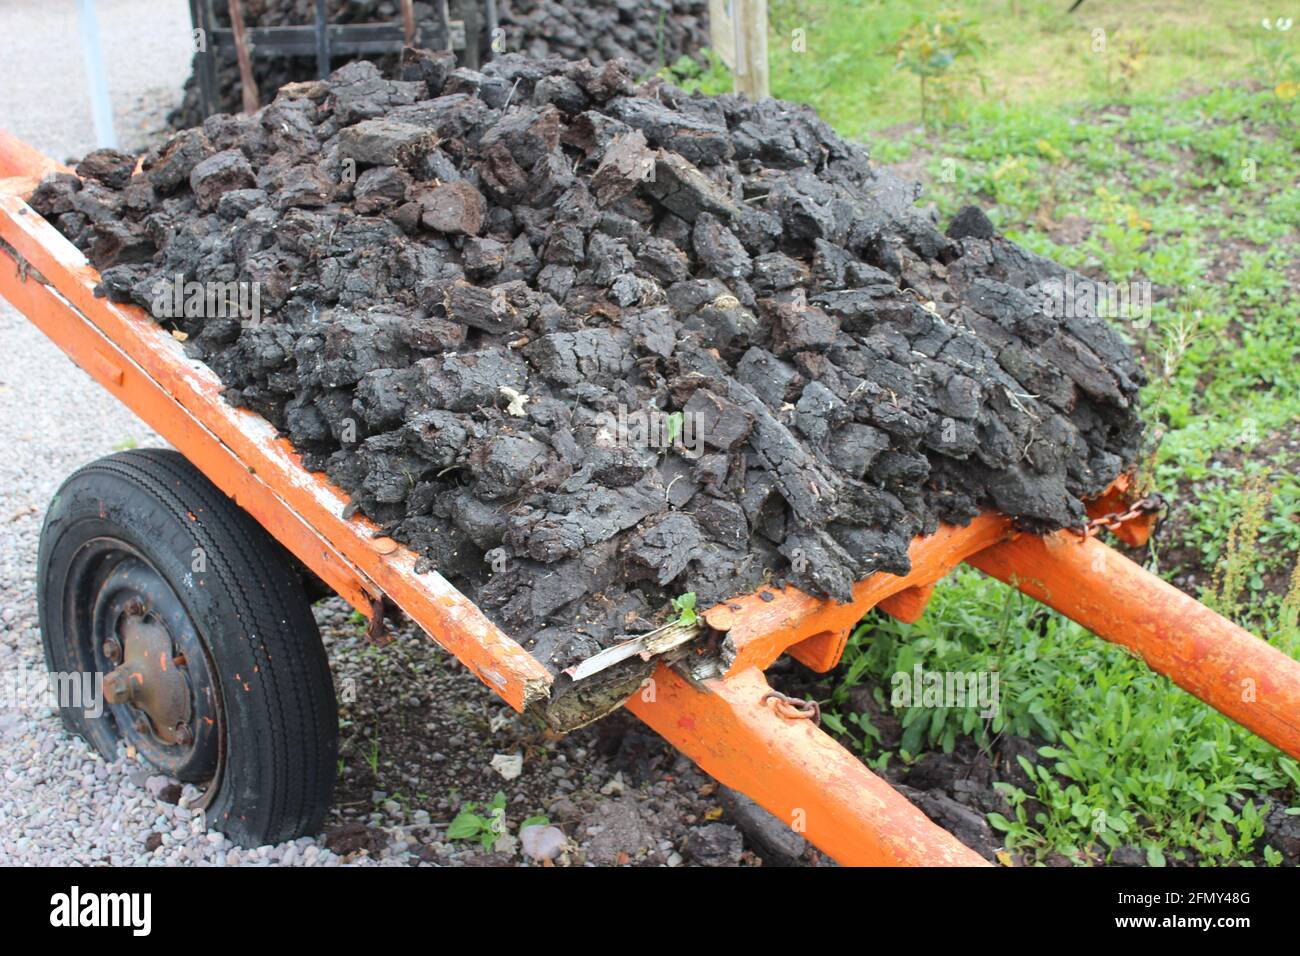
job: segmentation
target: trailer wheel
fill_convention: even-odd
[[[57,678],[61,718],[68,730],[85,738],[110,760],[123,739],[161,771],[205,787],[205,821],[244,847],[280,842],[319,831],[330,804],[337,759],[337,709],[328,662],[301,582],[278,543],[176,451],[135,449],[84,466],[65,481],[47,512],[39,547],[38,606],[47,667]],[[87,674],[103,693],[76,700]]]

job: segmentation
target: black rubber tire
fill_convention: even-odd
[[[97,669],[89,643],[64,625],[77,620],[74,556],[91,542],[120,541],[151,567],[173,589],[207,653],[219,690],[221,737],[219,768],[207,800],[206,822],[243,847],[277,843],[320,832],[331,801],[337,769],[337,706],[327,658],[300,580],[280,545],[179,453],[151,448],[112,455],[81,468],[64,482],[46,514],[39,548],[38,606],[47,666],[52,672],[83,673]],[[120,734],[109,708],[95,718],[76,707],[60,709],[65,725],[113,759]],[[202,549],[206,573],[193,573],[194,549]]]

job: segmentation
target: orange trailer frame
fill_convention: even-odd
[[[874,606],[909,622],[921,615],[935,583],[964,561],[1016,587],[1145,659],[1148,665],[1292,756],[1300,757],[1300,664],[1201,605],[1087,534],[1065,531],[1042,537],[1018,533],[1007,517],[989,512],[964,527],[945,526],[911,545],[912,572],[902,577],[878,572],[855,585],[853,602],[837,605],[793,590],[741,597],[703,612],[706,624],[719,634],[727,671],[720,677],[694,682],[663,663],[625,706],[716,779],[750,797],[843,865],[983,865],[985,861],[935,824],[853,755],[773,693],[762,672],[786,652],[817,672],[836,667],[855,624]],[[548,671],[436,572],[415,573],[416,554],[385,537],[364,517],[345,518],[346,497],[322,476],[306,471],[294,449],[263,418],[223,402],[213,371],[185,356],[180,344],[139,308],[114,304],[93,294],[100,277],[79,251],[24,202],[41,177],[62,167],[0,130],[0,293],[111,394],[162,435],[336,592],[367,617],[382,612],[385,599],[400,608],[517,711],[548,699],[552,680]],[[1093,517],[1120,510],[1129,495],[1124,479],[1087,507]],[[1147,514],[1120,524],[1115,532],[1129,544],[1145,543],[1155,517]]]

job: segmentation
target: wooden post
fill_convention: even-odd
[[[732,7],[735,41],[734,91],[754,100],[770,96],[767,37],[767,0],[732,0]]]
[[[104,148],[116,148],[117,142],[113,124],[112,110],[101,51],[97,15],[93,0],[79,0],[79,18],[84,58],[89,81],[92,116],[97,146]]]
[[[735,28],[732,15],[732,5],[735,0],[709,0],[709,15],[710,47],[730,70],[734,71],[736,66],[735,53]]]
[[[416,25],[413,4],[413,0],[401,0],[400,6],[405,43],[408,45],[414,45],[416,30]]]
[[[446,34],[446,44],[445,49],[450,52],[455,50],[452,35],[451,19],[448,0],[438,0],[438,8],[441,21],[445,28]]]
[[[480,48],[481,38],[481,28],[480,11],[478,7],[478,0],[461,0],[461,12],[465,33],[465,45],[463,57],[464,64],[468,69],[477,70],[481,64]]]
[[[322,80],[327,79],[331,71],[331,59],[328,14],[326,0],[316,0],[314,9],[315,13],[314,22],[316,30],[316,53],[318,78]]]
[[[260,95],[253,73],[240,0],[229,0],[229,11],[240,76],[243,111],[249,114],[256,112],[260,104]]]

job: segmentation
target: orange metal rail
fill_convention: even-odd
[[[857,584],[850,604],[837,605],[794,591],[746,596],[703,612],[708,626],[722,633],[726,675],[695,685],[663,665],[626,706],[713,776],[750,796],[841,863],[876,865],[978,865],[985,862],[932,822],[809,720],[792,719],[773,705],[762,671],[785,652],[821,672],[837,665],[851,629],[872,606],[909,621],[921,615],[934,584],[963,560],[1016,585],[1107,638],[1137,650],[1157,670],[1293,755],[1300,756],[1300,665],[1201,606],[1091,538],[1017,536],[1005,516],[985,515],[963,528],[945,526],[912,544],[912,571],[903,577],[879,573]],[[61,168],[0,130],[0,295],[9,300],[89,374],[181,451],[285,546],[357,609],[370,615],[387,596],[517,710],[547,698],[552,680],[547,671],[438,574],[414,572],[415,556],[362,518],[343,519],[346,499],[323,478],[304,470],[296,453],[262,418],[224,403],[218,380],[140,309],[112,304],[92,294],[99,277],[73,246],[22,201],[43,175]],[[1122,482],[1088,508],[1093,515],[1120,510],[1127,490]],[[1144,542],[1151,519],[1135,519],[1117,531],[1129,544]]]
[[[1043,537],[1023,536],[971,556],[970,564],[1047,604],[1102,637],[1138,653],[1150,667],[1295,758],[1300,758],[1300,664],[1093,538],[1081,539],[1067,531]]]

